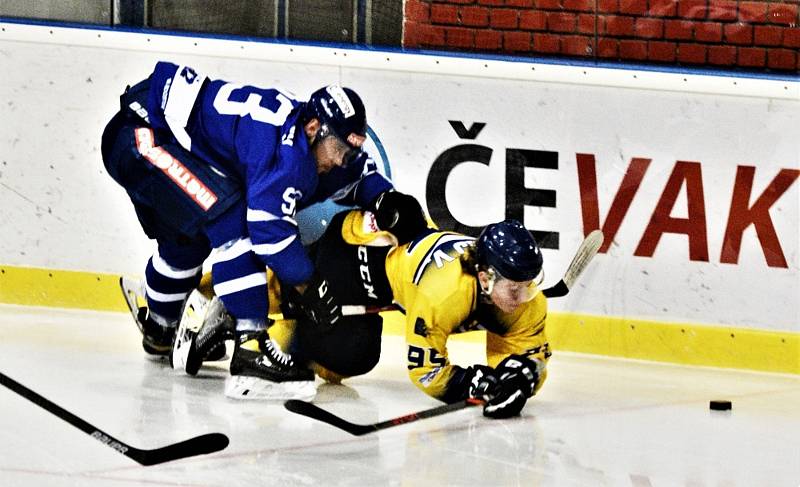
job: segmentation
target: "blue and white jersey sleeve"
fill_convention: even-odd
[[[380,172],[377,163],[364,152],[345,168],[335,167],[328,173],[320,176],[319,186],[310,204],[330,198],[341,205],[354,205],[367,209],[381,193],[393,188],[391,181]]]
[[[317,187],[316,164],[301,130],[296,128],[296,124],[286,124],[281,143],[272,159],[248,165],[247,222],[253,250],[275,273],[283,284],[294,286],[310,279],[314,271],[313,264],[302,245],[295,216],[298,208]],[[299,131],[299,137],[294,136]]]

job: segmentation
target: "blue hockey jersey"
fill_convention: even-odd
[[[292,286],[306,281],[313,273],[313,266],[300,241],[295,215],[298,210],[331,197],[338,202],[366,207],[381,193],[391,188],[391,183],[378,171],[376,163],[364,155],[344,168],[338,167],[318,176],[316,163],[299,120],[304,104],[282,91],[209,79],[189,67],[159,61],[151,76],[147,107],[153,128],[169,131],[182,146],[223,172],[238,176],[246,188],[247,226],[253,251],[271,268],[283,283]]]

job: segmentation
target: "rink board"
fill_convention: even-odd
[[[513,216],[547,237],[542,241],[547,283],[558,280],[587,230],[601,225],[609,241],[568,297],[550,301],[550,336],[560,349],[648,359],[798,373],[800,320],[800,195],[800,139],[786,135],[786,128],[800,126],[800,85],[796,76],[764,77],[586,65],[505,58],[486,58],[267,42],[172,33],[38,25],[0,21],[0,52],[8,69],[0,84],[0,118],[11,121],[0,134],[1,177],[0,302],[107,310],[122,310],[116,288],[116,275],[139,274],[153,246],[142,234],[123,191],[105,174],[99,154],[99,138],[124,86],[148,75],[155,61],[164,59],[191,64],[212,77],[288,87],[301,98],[323,83],[338,82],[357,88],[367,102],[371,127],[370,153],[389,166],[397,187],[418,197],[439,226],[469,232],[493,220]],[[745,210],[761,197],[770,209],[748,216]],[[753,218],[759,224],[737,229],[736,218]]]
[[[585,314],[555,311],[548,314],[547,332],[553,349],[682,364],[747,369],[758,371],[800,374],[800,334],[718,326],[664,322],[627,317],[594,316]],[[68,271],[60,271],[2,266],[0,270],[0,302],[20,305],[88,309],[100,311],[128,311],[118,288],[118,276]],[[384,313],[384,333],[404,336],[403,315],[398,312]],[[482,332],[454,336],[455,339],[482,341]]]

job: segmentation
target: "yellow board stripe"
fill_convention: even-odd
[[[784,332],[694,324],[669,323],[650,320],[568,313],[551,312],[548,316],[547,333],[552,349],[637,359],[692,365],[747,369],[759,371],[800,374],[800,333]],[[0,266],[0,303],[87,309],[109,311],[123,311],[127,309],[118,287],[118,276],[106,274],[5,266]],[[384,333],[404,335],[403,316],[397,312],[385,313]],[[483,341],[482,332],[461,334],[454,338],[472,341]]]
[[[759,371],[800,374],[800,334],[796,333],[684,323],[668,323],[649,320],[567,313],[555,313],[549,316],[547,332],[553,348],[578,352],[607,355],[628,358],[692,365],[747,369]]]
[[[118,285],[119,276],[98,273],[5,266],[0,266],[0,303],[71,308],[78,308],[107,311],[128,311]]]

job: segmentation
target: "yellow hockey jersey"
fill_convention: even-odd
[[[434,232],[418,240],[395,248],[386,257],[386,271],[396,302],[405,308],[408,373],[414,384],[427,394],[446,402],[454,402],[466,396],[469,385],[465,380],[465,369],[448,362],[447,341],[450,334],[481,329],[487,330],[487,364],[494,367],[507,356],[517,354],[537,359],[545,365],[551,354],[545,333],[547,305],[545,296],[540,292],[530,301],[521,305],[512,313],[504,313],[482,297],[476,277],[463,271],[459,257],[474,241],[472,237],[450,232]],[[536,390],[541,387],[547,374],[545,368]]]

